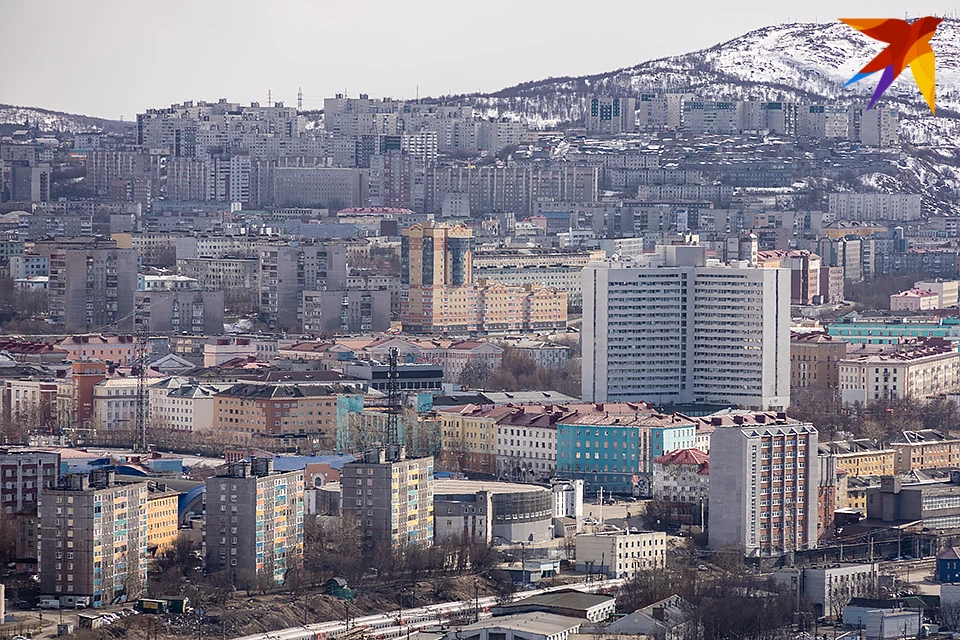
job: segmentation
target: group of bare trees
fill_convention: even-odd
[[[308,518],[304,524],[304,550],[303,577],[307,585],[317,586],[334,577],[343,577],[351,584],[358,584],[372,577],[379,581],[386,580],[415,583],[425,578],[462,575],[466,573],[481,574],[491,571],[500,561],[500,554],[489,544],[457,539],[441,540],[430,546],[411,545],[402,549],[394,549],[387,545],[365,546],[359,522],[354,515],[345,514],[341,516]]]
[[[833,439],[837,434],[851,434],[855,437],[888,441],[896,439],[903,430],[935,429],[945,431],[960,426],[960,409],[956,402],[942,398],[936,398],[923,402],[908,398],[883,402],[843,404],[834,391],[801,390],[792,392],[793,402],[789,412],[792,418],[813,423],[821,433],[821,440]]]
[[[12,278],[3,276],[0,280],[0,328],[5,333],[36,334],[54,333],[57,328],[45,322],[48,309],[48,297],[46,291],[38,291],[16,287]]]
[[[708,572],[698,571],[687,556],[669,555],[667,567],[662,571],[641,571],[619,591],[617,601],[618,610],[627,613],[673,596],[680,596],[687,637],[705,640],[719,640],[727,638],[751,638],[760,639],[781,637],[783,629],[792,623],[794,614],[805,607],[784,585],[751,572],[743,562],[742,551],[732,549],[727,553],[720,553],[711,563],[712,570]]]
[[[469,388],[481,388],[493,391],[527,390],[534,391],[555,391],[578,398],[581,392],[581,371],[579,359],[573,358],[561,367],[547,367],[539,366],[536,361],[521,351],[508,346],[504,351],[500,367],[494,371],[485,363],[472,363],[465,366],[458,381],[462,385]]]

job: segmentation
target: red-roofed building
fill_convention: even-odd
[[[890,295],[890,307],[891,311],[922,311],[933,310],[939,308],[940,297],[936,292],[929,290],[915,288]]]
[[[702,524],[709,497],[709,454],[694,448],[687,448],[670,452],[655,459],[653,467],[653,499],[669,505],[670,511],[669,517],[683,524]]]
[[[132,365],[135,358],[135,337],[131,335],[119,335],[107,336],[100,334],[88,334],[71,336],[55,344],[58,348],[69,352],[67,359],[74,362],[92,360],[99,360],[109,364],[124,366]]]
[[[12,339],[1,339],[0,344],[0,351],[8,353],[13,359],[19,362],[38,364],[52,364],[61,362],[68,359],[69,352],[52,344],[41,342]]]

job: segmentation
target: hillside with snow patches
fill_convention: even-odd
[[[839,22],[824,24],[784,24],[755,30],[735,39],[696,52],[648,61],[636,66],[590,76],[557,78],[524,83],[491,94],[462,96],[487,116],[522,119],[544,128],[582,120],[585,97],[596,94],[637,96],[654,92],[689,92],[708,99],[788,100],[802,102],[867,102],[879,80],[879,72],[845,89],[842,85],[886,46]],[[936,143],[955,140],[959,131],[955,119],[960,116],[960,20],[945,19],[932,42],[936,55],[938,113],[948,118],[931,118],[908,68],[882,98],[885,104],[895,104],[903,114],[905,140],[916,143]]]
[[[886,46],[839,22],[820,24],[782,24],[758,29],[739,37],[696,52],[652,60],[627,68],[589,76],[554,78],[523,83],[493,93],[440,97],[435,100],[472,104],[482,116],[523,120],[533,127],[545,129],[582,122],[586,98],[598,94],[630,96],[656,92],[684,92],[708,99],[746,99],[795,101],[801,103],[834,102],[865,105],[879,81],[879,72],[846,89],[842,85]],[[937,117],[931,116],[908,67],[882,98],[881,104],[894,105],[900,112],[900,133],[907,150],[895,171],[860,176],[854,184],[833,186],[843,189],[924,192],[933,202],[933,208],[960,211],[960,19],[944,19],[931,43],[936,55]],[[130,124],[33,108],[0,105],[0,123],[37,124],[41,130],[71,132],[94,129],[118,130]],[[321,127],[322,113],[307,113],[312,129]]]
[[[74,133],[86,131],[102,131],[118,133],[131,126],[135,126],[136,122],[123,122],[76,114],[71,114],[39,108],[0,104],[0,125],[16,125],[23,128],[36,128],[45,133],[59,132],[64,133]]]

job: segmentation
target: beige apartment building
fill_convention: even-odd
[[[947,340],[936,338],[920,339],[897,345],[896,351],[849,358],[840,362],[840,378],[841,398],[844,403],[855,403],[887,402],[907,398],[922,400],[940,394],[955,393],[960,379],[960,352]]]
[[[846,359],[847,343],[836,337],[821,333],[810,333],[806,334],[794,333],[791,337],[790,349],[791,369],[791,388],[796,389],[806,389],[822,391],[837,390],[839,386],[839,363]]]

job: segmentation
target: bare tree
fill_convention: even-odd
[[[954,631],[960,630],[960,602],[956,601],[945,601],[941,598],[940,609],[940,618],[943,626],[947,629]]]

